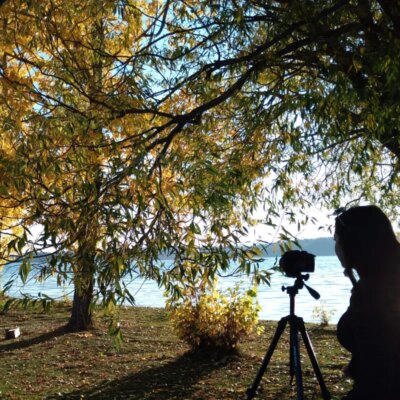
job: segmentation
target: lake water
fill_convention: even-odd
[[[328,311],[332,313],[330,323],[336,323],[348,306],[351,287],[349,279],[344,276],[339,262],[336,257],[321,256],[316,258],[316,265],[315,272],[310,274],[310,278],[306,283],[321,294],[320,300],[315,300],[308,292],[306,288],[301,289],[296,297],[296,315],[300,316],[307,322],[320,322],[313,314],[314,309],[322,306]],[[289,313],[289,295],[281,290],[282,286],[290,286],[294,284],[294,279],[285,277],[279,273],[274,273],[271,280],[271,286],[261,285],[258,290],[258,299],[261,307],[260,318],[268,320],[278,320]],[[163,296],[163,290],[158,287],[156,283],[137,279],[127,285],[136,300],[136,306],[163,307],[165,300]],[[31,279],[23,286],[18,282],[8,293],[13,296],[19,296],[23,293],[37,296],[39,292],[55,298],[66,295],[71,295],[72,287],[58,287],[55,278],[50,278],[41,284]],[[219,285],[222,289],[233,286],[239,281],[244,288],[249,287],[249,278],[245,277],[228,277],[219,279]],[[16,271],[16,265],[9,264],[0,273],[0,288],[6,283],[12,273]],[[263,263],[263,267],[268,268],[273,265],[275,258],[267,258]]]

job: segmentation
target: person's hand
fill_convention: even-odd
[[[349,278],[354,288],[355,284],[356,286],[357,281],[353,271],[351,268],[344,268],[344,275]]]
[[[343,366],[342,371],[342,373],[345,378],[352,378],[352,375],[350,369],[350,364],[346,364],[348,365]]]

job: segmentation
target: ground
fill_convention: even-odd
[[[104,317],[97,315],[95,329],[89,332],[67,333],[63,328],[68,319],[68,307],[56,306],[48,313],[37,311],[12,311],[0,316],[1,339],[0,344],[0,399],[14,400],[25,399],[111,399],[164,400],[168,399],[191,400],[227,400],[246,399],[245,390],[253,381],[276,328],[276,322],[263,322],[266,331],[260,336],[254,335],[242,342],[235,353],[227,355],[194,352],[174,334],[164,309],[130,307],[122,310],[120,317],[124,340],[120,350],[116,349],[113,341],[108,334]],[[327,386],[334,398],[338,399],[350,388],[351,382],[342,377],[341,369],[348,361],[349,355],[337,344],[334,325],[325,327],[306,324]],[[279,342],[261,384],[256,399],[261,400],[296,399],[295,385],[290,388],[288,339],[286,331]],[[303,345],[300,350],[303,363],[303,377],[306,400],[321,400],[319,387]],[[22,333],[18,339],[10,340],[3,339],[4,328],[9,328],[19,326]]]

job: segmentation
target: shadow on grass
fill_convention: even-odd
[[[310,334],[314,334],[318,335],[322,337],[329,337],[331,336],[336,337],[337,334],[336,329],[328,329],[324,327],[314,327],[311,329],[307,329],[307,325],[306,324],[306,328]]]
[[[47,400],[58,399],[72,400],[77,399],[127,399],[156,400],[196,398],[201,399],[201,395],[192,397],[198,389],[200,393],[203,388],[195,386],[201,378],[205,377],[213,371],[223,366],[226,361],[219,361],[215,359],[211,359],[203,354],[193,353],[190,352],[171,362],[126,375],[118,379],[101,383],[97,386],[89,389],[76,391],[69,393],[59,394],[46,397]]]
[[[2,342],[0,342],[0,353],[5,353],[9,351],[12,351],[27,348],[31,346],[39,344],[64,335],[70,332],[63,326],[51,332],[45,333],[36,337],[24,340],[15,340],[15,339],[11,342],[5,340]]]

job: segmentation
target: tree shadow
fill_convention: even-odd
[[[69,333],[66,326],[62,326],[53,331],[45,333],[36,337],[24,340],[15,339],[11,342],[1,343],[0,341],[0,353],[5,353],[11,351],[27,348],[31,346],[39,344],[64,335]]]
[[[336,329],[327,329],[326,327],[318,326],[319,327],[314,327],[311,329],[307,329],[307,330],[310,334],[314,334],[317,335],[321,337],[332,337],[330,336],[336,337],[337,334]]]
[[[46,398],[47,400],[58,399],[70,400],[77,399],[131,399],[150,400],[183,399],[188,398],[200,388],[195,385],[203,377],[226,364],[227,358],[221,359],[213,359],[203,354],[189,352],[175,360],[162,365],[126,375],[118,379],[101,383],[95,387],[63,394],[52,395]]]

